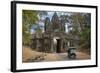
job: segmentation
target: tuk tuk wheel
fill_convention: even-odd
[[[76,59],[76,54],[71,54],[67,57],[69,57],[69,59]]]

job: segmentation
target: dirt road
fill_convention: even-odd
[[[70,60],[67,56],[69,55],[66,53],[46,53],[34,51],[29,48],[23,48],[23,56],[22,54],[23,58],[23,60],[22,58],[23,62],[38,62],[51,61],[62,61],[67,60],[65,61]],[[88,55],[84,53],[80,52],[76,52],[76,56],[77,54],[76,59],[73,60],[83,60],[90,59],[90,55]]]

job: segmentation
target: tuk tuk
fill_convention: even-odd
[[[74,47],[69,47],[68,50],[68,58],[71,59],[76,59],[76,48]]]

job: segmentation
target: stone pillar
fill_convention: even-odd
[[[68,47],[70,47],[70,41],[66,42],[68,43]]]
[[[38,47],[39,43],[39,39],[36,39],[36,49],[38,52],[39,48]]]
[[[63,46],[63,39],[59,39],[61,40],[60,48],[60,52],[62,52]]]
[[[54,52],[54,43],[52,38],[51,41],[51,52]]]
[[[57,49],[56,45],[57,47],[57,41],[54,37],[53,40],[53,49],[55,53]]]

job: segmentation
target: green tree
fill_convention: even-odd
[[[73,13],[71,16],[71,21],[73,22],[71,22],[73,30],[72,28],[71,32],[73,35],[74,36],[78,36],[79,37],[79,41],[81,49],[89,49],[90,52],[90,48],[91,42],[90,43],[91,37],[91,15],[88,13]]]
[[[66,13],[62,15],[60,15],[61,28],[61,31],[65,31],[66,28],[65,27],[66,23],[70,22],[69,21],[69,17]]]
[[[91,44],[90,39],[91,41],[91,31],[90,33],[91,30],[89,25],[85,25],[85,26],[84,30],[80,33],[80,43],[82,48],[90,49]]]
[[[22,36],[23,40],[23,45],[29,45],[30,44],[30,40],[32,37],[30,33],[30,29],[33,24],[36,23],[37,19],[38,21],[37,11],[29,10],[23,10],[22,13],[22,30],[23,38]]]
[[[41,20],[43,16],[44,17],[48,15],[47,11],[39,11],[38,13]]]

